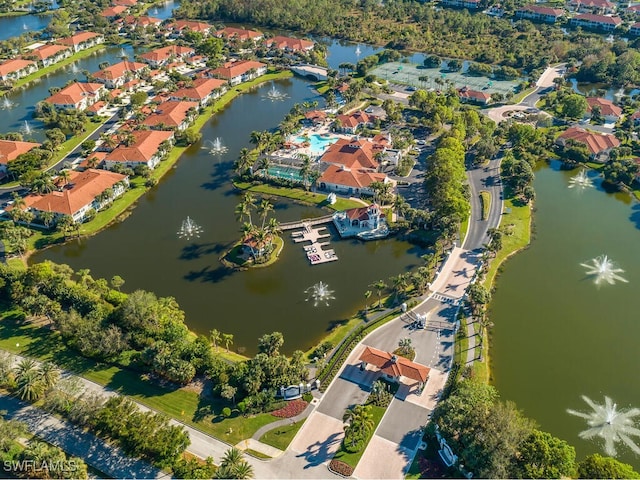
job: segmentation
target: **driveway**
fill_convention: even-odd
[[[364,403],[370,392],[370,389],[366,382],[362,385],[353,381],[345,380],[342,376],[336,379],[331,389],[327,390],[316,410],[321,413],[342,421],[345,410],[354,405]],[[346,370],[348,374],[353,376],[360,375],[364,376],[366,372],[361,372],[357,366],[353,365],[347,365]],[[368,376],[369,381],[373,378]]]
[[[410,450],[413,450],[420,444],[422,435],[422,427],[427,424],[428,418],[431,411],[419,405],[403,401],[395,398],[389,406],[376,432],[377,436],[384,438]]]

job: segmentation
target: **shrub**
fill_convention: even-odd
[[[313,399],[313,395],[310,393],[305,393],[302,398],[305,402],[310,403]]]
[[[231,414],[231,409],[228,407],[224,407],[221,412],[223,417],[228,418]]]
[[[329,465],[329,469],[334,472],[345,477],[350,477],[353,473],[354,469],[349,465],[341,461],[333,459]]]
[[[247,406],[245,402],[242,401],[237,404],[237,407],[240,413],[244,414],[246,412],[247,408]]]

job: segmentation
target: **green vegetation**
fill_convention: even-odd
[[[480,200],[482,211],[481,216],[482,220],[487,220],[490,210],[491,202],[491,196],[490,192],[486,191],[481,191],[479,195],[480,196]]]
[[[244,451],[247,454],[252,456],[263,460],[267,460],[273,458],[268,455],[258,451],[249,448]]]
[[[356,406],[354,410],[360,407],[369,411],[370,416],[367,421],[371,422],[370,423],[369,427],[365,429],[366,432],[358,443],[360,444],[360,449],[350,449],[348,445],[346,445],[349,441],[346,434],[340,449],[335,455],[334,459],[345,463],[355,469],[377,427],[385,413],[386,408],[370,405],[365,406]],[[350,427],[358,426],[359,419],[356,419],[354,425],[354,420],[351,421]]]
[[[304,423],[304,419],[298,422],[278,427],[262,435],[259,440],[261,442],[279,449],[283,451],[287,449],[289,445],[297,433]]]

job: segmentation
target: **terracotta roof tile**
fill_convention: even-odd
[[[168,131],[146,130],[132,131],[135,138],[134,143],[129,146],[121,145],[108,154],[105,160],[113,162],[134,162],[145,163],[150,161],[156,154],[161,143],[173,137],[173,132]]]
[[[183,123],[186,120],[188,111],[193,108],[197,109],[199,104],[195,102],[183,101],[174,101],[172,100],[161,103],[154,112],[141,123],[151,127],[164,125],[168,127],[177,127]]]
[[[0,75],[4,76],[9,74],[15,72],[19,71],[31,65],[36,65],[36,63],[32,61],[28,60],[20,59],[12,59],[7,61],[0,64]]]
[[[424,383],[426,382],[429,376],[430,368],[407,359],[403,357],[394,355],[390,353],[379,350],[372,347],[366,346],[364,351],[361,355],[359,359],[364,362],[375,366],[383,372],[396,378],[401,376]]]
[[[376,170],[379,166],[374,157],[374,144],[367,140],[356,140],[340,139],[330,146],[321,158],[322,162],[338,165],[343,165],[348,168],[353,169],[371,169]]]
[[[0,140],[0,164],[6,164],[11,161],[16,159],[20,155],[29,151],[34,148],[41,146],[39,143],[16,141],[4,140]]]

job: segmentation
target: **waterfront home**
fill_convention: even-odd
[[[378,171],[379,164],[375,157],[377,153],[374,143],[365,139],[343,139],[341,138],[331,145],[324,153],[319,161],[332,165],[343,166],[349,169],[354,170],[362,169],[363,170]]]
[[[71,47],[75,53],[94,46],[99,44],[104,43],[104,36],[90,31],[86,31],[67,37],[56,40],[56,42]]]
[[[231,40],[237,40],[243,42],[249,40],[256,42],[262,39],[263,35],[261,32],[239,28],[230,27],[226,27],[222,29],[217,31],[214,35],[219,38],[223,38]]]
[[[585,29],[609,32],[613,31],[622,24],[622,18],[615,16],[609,16],[587,13],[583,13],[571,18],[569,24],[573,27],[580,27]]]
[[[137,0],[113,0],[111,5],[118,6],[124,6],[128,8],[132,7],[136,5],[137,5]]]
[[[587,97],[587,111],[584,118],[590,120],[593,108],[599,108],[600,114],[604,119],[606,123],[616,123],[621,117],[622,113],[622,109],[609,100],[603,98],[593,97]]]
[[[341,165],[329,165],[318,179],[318,184],[320,189],[346,195],[366,195],[373,196],[375,192],[371,188],[371,184],[375,182],[389,183],[393,182],[384,173],[380,173],[367,169],[356,168],[352,169]]]
[[[187,128],[197,113],[198,103],[196,102],[168,100],[157,106],[156,110],[140,123],[155,130],[183,130]]]
[[[201,33],[208,36],[211,32],[212,26],[208,24],[203,22],[184,20],[177,20],[166,27],[175,34],[181,34],[183,31],[188,30]]]
[[[570,0],[568,4],[571,9],[580,13],[609,14],[614,13],[616,9],[615,5],[607,0]]]
[[[119,5],[115,5],[117,6],[110,7],[103,10],[100,15],[108,20],[112,21],[121,16],[129,9],[125,6]]]
[[[209,101],[216,98],[225,91],[227,82],[223,80],[210,78],[198,78],[193,81],[192,87],[183,87],[172,93],[170,98],[173,100],[185,100],[193,102],[197,102],[201,106],[207,105]]]
[[[13,80],[17,80],[37,71],[38,69],[37,65],[34,61],[22,59],[11,59],[0,64],[0,78],[2,81]]]
[[[418,391],[422,391],[429,378],[430,368],[397,355],[366,346],[359,358],[361,370],[367,369],[368,364],[372,366],[378,371],[382,372],[383,376],[388,380],[399,383],[405,383],[402,379],[411,380],[417,383]]]
[[[618,147],[621,143],[614,135],[608,134],[601,134],[575,126],[568,129],[557,138],[556,143],[564,148],[569,141],[577,142],[586,146],[590,153],[593,160],[604,162],[608,160],[611,149]]]
[[[158,18],[148,16],[144,16],[136,17],[132,15],[129,15],[124,18],[124,23],[132,28],[132,29],[137,27],[146,28],[151,26],[154,27],[158,27],[162,24],[162,20]]]
[[[116,148],[105,157],[103,162],[105,167],[109,169],[118,164],[127,167],[134,168],[139,165],[147,165],[150,169],[154,169],[160,161],[164,153],[160,146],[165,142],[172,142],[174,135],[172,131],[150,130],[139,130],[131,132],[134,141],[129,145],[121,145]]]
[[[208,71],[210,76],[227,80],[230,85],[236,85],[240,83],[254,79],[266,73],[267,69],[267,65],[263,63],[251,60],[240,60],[227,62],[221,67]]]
[[[283,36],[276,36],[266,40],[264,43],[267,48],[273,48],[287,52],[305,52],[313,49],[315,45],[313,41]]]
[[[134,62],[127,60],[123,61],[107,67],[104,69],[94,73],[90,76],[96,81],[105,84],[109,88],[116,88],[122,86],[127,81],[141,74],[147,67],[145,63]]]
[[[466,103],[471,103],[484,106],[488,105],[491,101],[491,95],[485,92],[473,90],[465,86],[458,90],[458,94],[461,102]]]
[[[20,155],[28,152],[34,148],[42,146],[38,143],[7,140],[0,140],[0,180],[4,179],[8,173],[8,163],[16,159]]]
[[[154,68],[158,68],[168,63],[178,60],[185,60],[190,57],[192,57],[195,53],[194,49],[189,47],[176,45],[167,46],[155,49],[141,55],[140,54],[140,59]]]
[[[341,114],[337,115],[334,124],[334,130],[339,132],[351,134],[355,134],[359,129],[367,127],[373,127],[375,119],[376,118],[364,111],[359,110],[348,115]]]
[[[124,193],[128,186],[128,176],[105,170],[88,169],[84,171],[69,171],[69,181],[62,185],[60,189],[43,195],[33,194],[24,197],[25,209],[34,213],[37,220],[45,212],[53,212],[54,216],[54,223],[64,216],[71,216],[75,222],[79,223],[83,221],[90,210],[100,210],[103,206]]]
[[[303,123],[307,124],[307,125],[316,127],[322,125],[324,125],[327,121],[328,117],[327,113],[321,110],[313,110],[311,111],[305,112],[304,117]]]
[[[45,44],[32,49],[29,54],[29,56],[33,56],[43,68],[56,63],[72,55],[73,54],[73,50],[67,46],[63,45],[49,44]]]
[[[535,22],[552,23],[556,23],[559,19],[563,17],[565,13],[564,9],[533,5],[528,5],[518,9],[515,13],[517,18],[527,19]]]
[[[442,0],[441,5],[445,7],[458,8],[465,8],[471,10],[478,10],[481,4],[480,0]]]
[[[44,100],[53,105],[58,109],[68,109],[83,110],[97,102],[102,94],[106,92],[106,88],[101,83],[94,83],[74,82]]]

